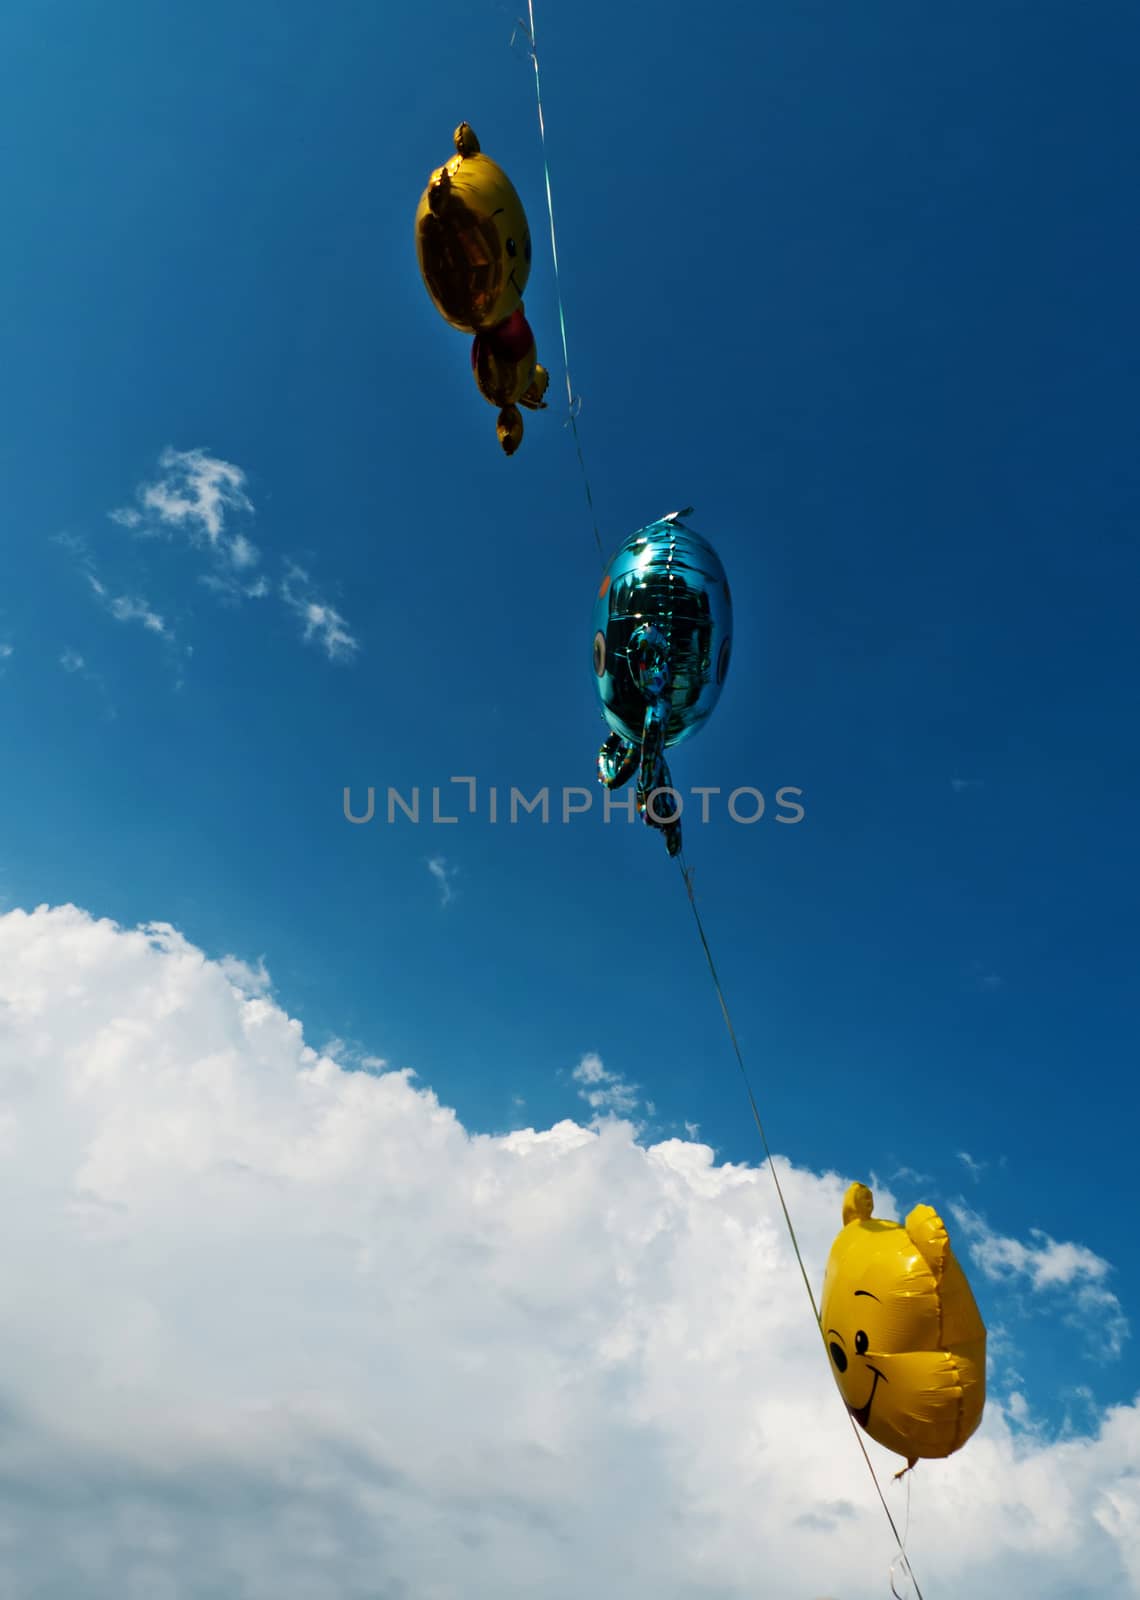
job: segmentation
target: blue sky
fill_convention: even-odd
[[[471,1128],[492,1133],[586,1115],[571,1072],[588,1051],[638,1091],[649,1136],[697,1127],[723,1160],[756,1161],[756,1138],[676,870],[655,834],[600,819],[491,826],[484,789],[591,786],[601,735],[589,668],[597,554],[569,430],[532,74],[506,5],[158,7],[127,0],[107,9],[41,4],[8,17],[0,93],[5,231],[0,409],[0,698],[7,780],[0,789],[0,889],[7,907],[69,902],[124,923],[169,920],[209,954],[266,960],[278,999],[316,1045],[335,1037],[415,1072]],[[686,829],[699,900],[774,1148],[810,1169],[890,1180],[902,1204],[966,1202],[1003,1238],[1077,1241],[1113,1265],[1111,1287],[1129,1316],[1140,1271],[1132,1212],[1138,991],[1135,935],[1137,374],[1136,17],[1124,6],[1019,5],[691,10],[665,5],[544,7],[536,17],[572,374],[604,545],[685,504],[726,565],[737,615],[732,669],[714,720],[673,759],[677,786],[719,785],[711,823]],[[468,342],[435,314],[417,274],[411,222],[420,192],[464,117],[520,189],[536,246],[526,304],[553,402],[507,461],[468,370]],[[1012,1329],[1032,1405],[1057,1426],[1077,1385],[1105,1404],[1134,1397],[1136,1359],[1074,1363],[1063,1315],[1034,1315],[1007,1285],[978,1282],[984,1312]],[[202,518],[113,520],[148,485],[175,486],[187,451],[239,469],[222,532],[256,545],[260,597],[223,595]],[[459,773],[479,781],[478,814],[450,827],[345,823],[342,789],[446,786]],[[743,784],[763,790],[770,813],[751,828],[727,820],[723,795]],[[772,820],[780,785],[803,789],[803,823]]]

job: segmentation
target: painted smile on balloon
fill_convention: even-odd
[[[875,1375],[870,1394],[864,1406],[856,1408],[849,1405],[848,1408],[854,1418],[862,1427],[866,1428],[869,1420],[872,1404],[879,1381],[887,1381],[879,1369],[868,1363],[868,1367]]]
[[[522,289],[516,281],[514,268],[512,268],[507,281],[512,285],[521,298],[523,293]],[[506,207],[498,207],[491,214],[492,218],[502,214]],[[514,247],[513,242],[509,242],[509,247],[511,254],[514,254]]]
[[[848,1403],[848,1411],[862,1427],[866,1428],[879,1381],[887,1382],[885,1375],[868,1361],[867,1368],[875,1375],[870,1394],[865,1404],[857,1408]],[[826,1336],[831,1340],[828,1351],[839,1374],[846,1372],[849,1362],[845,1347],[846,1340],[835,1328],[829,1328]],[[861,1330],[855,1334],[855,1354],[864,1356],[868,1348],[868,1336]],[[855,1290],[855,1297],[863,1296],[879,1303],[879,1297],[868,1290]]]

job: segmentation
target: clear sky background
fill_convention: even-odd
[[[0,258],[0,893],[7,912],[68,903],[123,925],[168,922],[209,959],[264,963],[278,1007],[350,1071],[372,1057],[413,1073],[471,1134],[501,1135],[616,1112],[645,1148],[673,1138],[754,1167],[761,1153],[678,874],[656,833],[601,816],[590,616],[600,565],[569,428],[534,85],[511,5],[83,5],[45,2],[10,9],[0,49],[0,173],[7,245]],[[722,790],[685,828],[700,905],[774,1149],[812,1179],[822,1260],[843,1183],[874,1180],[902,1211],[927,1200],[950,1221],[992,1333],[994,1413],[1011,1454],[1097,1438],[1109,1406],[1135,1426],[1137,943],[1136,939],[1138,370],[1138,21],[1125,4],[721,8],[583,3],[536,14],[571,371],[590,483],[606,553],[644,522],[686,505],[728,569],[735,609],[734,659],[716,717],[671,760],[678,787]],[[521,192],[536,248],[525,308],[553,382],[516,458],[504,459],[469,369],[469,341],[441,321],[418,279],[411,219],[462,118]],[[1105,1551],[1064,1596],[1140,1590],[1140,1530]],[[69,1011],[69,924],[48,921],[40,1002]],[[442,790],[451,825],[385,820],[387,786]],[[489,822],[490,787],[552,791],[553,817]],[[1140,1528],[1136,1480],[1122,1473],[1086,1523]],[[780,1256],[790,1341],[813,1339],[794,1265]],[[728,792],[761,789],[768,812],[752,827],[728,819]],[[571,785],[596,790],[592,813],[561,824],[558,797]],[[342,792],[373,785],[377,820],[346,822]],[[775,792],[802,789],[803,822],[777,823]],[[746,1567],[692,1595],[743,1595]],[[687,1314],[719,1315],[715,1272]],[[750,1199],[757,1218],[776,1218],[764,1174]],[[796,1563],[784,1594],[815,1595]],[[970,1450],[943,1470],[969,1486]],[[450,778],[476,779],[475,814]]]

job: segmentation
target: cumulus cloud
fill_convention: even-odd
[[[234,987],[243,995],[249,997],[267,995],[273,986],[263,958],[259,958],[256,969],[235,955],[226,955],[221,958],[218,964],[221,971]],[[325,1046],[328,1053],[335,1054],[331,1047]]]
[[[818,1344],[767,1172],[717,1163],[708,1147],[672,1138],[646,1149],[619,1118],[490,1136],[470,1132],[406,1071],[356,1070],[306,1046],[300,1026],[267,997],[259,966],[211,961],[165,924],[127,932],[67,907],[0,915],[0,1266],[7,1289],[0,1324],[1,1519],[7,1592],[121,1600],[273,1595],[276,1600],[582,1600],[582,1596],[716,1600],[813,1595],[879,1600],[894,1549]],[[926,1593],[1098,1600],[1140,1592],[1140,1405],[1103,1413],[1091,1433],[1051,1442],[1024,1433],[996,1402],[962,1454],[918,1469],[907,1545]],[[776,1157],[812,1279],[818,1284],[848,1178],[799,1170]],[[888,1479],[894,1460],[868,1442],[898,1516],[907,1491]],[[581,1084],[593,1093],[615,1080],[595,1057]]]
[[[14,652],[14,646],[8,642],[0,642],[0,660],[5,660],[11,657]]]
[[[993,1231],[982,1217],[960,1203],[950,1209],[967,1239],[973,1260],[990,1280],[1025,1285],[1037,1295],[1049,1296],[1050,1311],[1060,1314],[1067,1324],[1084,1332],[1092,1352],[1108,1360],[1119,1356],[1131,1329],[1116,1295],[1106,1286],[1112,1265],[1082,1244],[1056,1241],[1040,1230],[1031,1230],[1032,1244]]]
[[[306,642],[317,641],[331,661],[346,661],[352,658],[359,648],[358,642],[349,630],[344,618],[316,593],[308,573],[295,563],[289,562],[286,575],[281,585],[281,596],[286,605],[299,617],[303,624],[303,637]]]

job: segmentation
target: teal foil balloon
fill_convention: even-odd
[[[672,786],[664,751],[696,733],[716,706],[726,677],[731,649],[732,623],[731,595],[723,567],[711,544],[681,521],[692,507],[643,527],[623,543],[608,565],[594,604],[593,670],[602,715],[612,731],[598,754],[598,779],[610,789],[621,787],[637,772],[637,805],[644,822],[663,831],[670,856],[681,849],[680,801]]]

